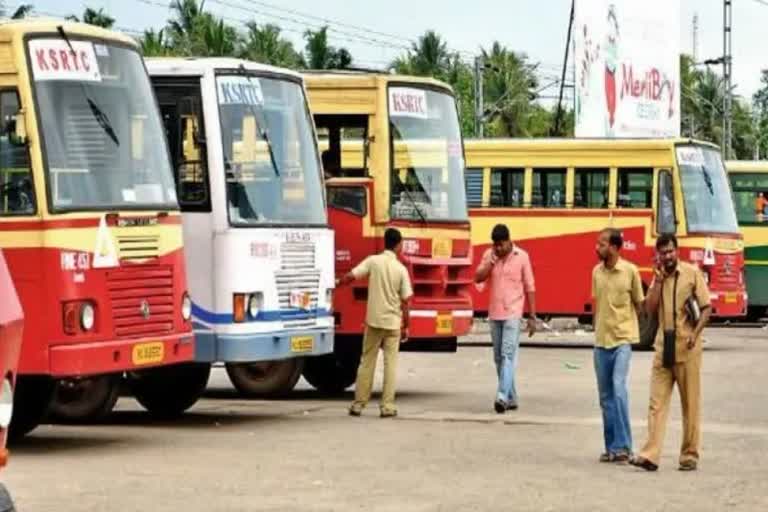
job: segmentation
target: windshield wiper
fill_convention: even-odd
[[[89,96],[84,83],[81,80],[79,83],[84,96],[91,112],[98,124],[116,145],[120,145],[119,140],[108,117],[103,111]],[[74,56],[76,53],[67,34],[64,30],[62,25],[58,25],[57,30],[59,34],[66,43]]]
[[[266,115],[259,116],[251,103],[246,102],[246,105],[257,122],[257,129],[261,137],[266,143],[271,163],[275,172],[275,176],[280,177],[281,175],[280,171],[266,125]],[[240,72],[247,80],[252,87],[253,83],[243,64],[240,64],[238,68]]]
[[[414,198],[411,195],[407,188],[407,183],[401,182],[403,187],[402,191],[403,191],[411,204],[416,211],[424,225],[428,225],[428,222],[425,216],[422,212]]]

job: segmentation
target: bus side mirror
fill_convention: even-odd
[[[25,146],[28,142],[28,136],[25,119],[25,113],[23,109],[20,109],[15,115],[11,116],[6,125],[5,131],[9,138],[10,143],[16,146]]]

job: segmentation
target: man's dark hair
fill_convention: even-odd
[[[394,251],[398,245],[402,240],[402,236],[399,230],[392,228],[388,228],[385,232],[384,237],[385,249]]]
[[[621,231],[617,229],[613,228],[605,228],[602,232],[608,236],[609,245],[614,247],[618,250],[621,250],[623,247],[623,237]]]
[[[507,226],[503,224],[497,224],[492,231],[491,238],[494,243],[502,242],[510,240],[510,234],[509,230]]]
[[[673,234],[663,234],[659,236],[656,242],[656,249],[659,250],[664,247],[670,244],[670,243],[674,245],[675,249],[679,248],[678,247],[678,242],[677,237]]]

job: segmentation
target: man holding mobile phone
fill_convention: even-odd
[[[702,332],[708,322],[711,312],[708,288],[700,269],[678,259],[678,241],[673,234],[660,235],[656,243],[658,261],[655,271],[655,277],[646,297],[646,312],[659,318],[659,331],[656,338],[656,351],[652,370],[648,425],[648,439],[638,456],[630,461],[633,465],[649,471],[656,471],[659,465],[672,390],[676,382],[681,397],[683,417],[683,439],[679,461],[679,470],[684,471],[697,470],[700,452],[700,375],[702,356]]]

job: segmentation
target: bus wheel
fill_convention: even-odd
[[[185,363],[129,373],[129,383],[131,391],[138,402],[152,415],[159,418],[168,419],[180,416],[196,402],[206,389],[211,369],[211,364],[191,363]]]
[[[13,413],[8,433],[9,441],[18,440],[36,428],[43,420],[47,414],[54,394],[54,381],[48,377],[36,376],[17,376],[13,403]]]
[[[649,350],[653,350],[655,340],[658,328],[658,320],[655,315],[650,316],[643,312],[638,314],[639,329],[640,337],[639,341],[635,346],[636,349],[645,351]]]
[[[288,394],[293,389],[301,376],[304,366],[304,358],[292,358],[286,360],[257,362],[253,363],[229,363],[225,365],[227,373],[232,383],[239,393],[247,397],[264,397]]]
[[[764,306],[748,306],[747,312],[747,316],[746,318],[748,322],[758,322],[768,314],[768,309]]]
[[[120,386],[122,378],[122,374],[111,374],[79,379],[71,379],[61,380],[56,382],[54,395],[49,412],[52,420],[66,423],[78,423],[98,421],[107,416],[112,410],[119,397]]]
[[[0,484],[0,512],[14,512],[15,508],[11,497],[6,487],[2,484]]]
[[[360,359],[360,355],[348,354],[343,352],[308,358],[306,362],[303,375],[308,382],[320,392],[330,394],[337,394],[342,392],[355,383]]]

